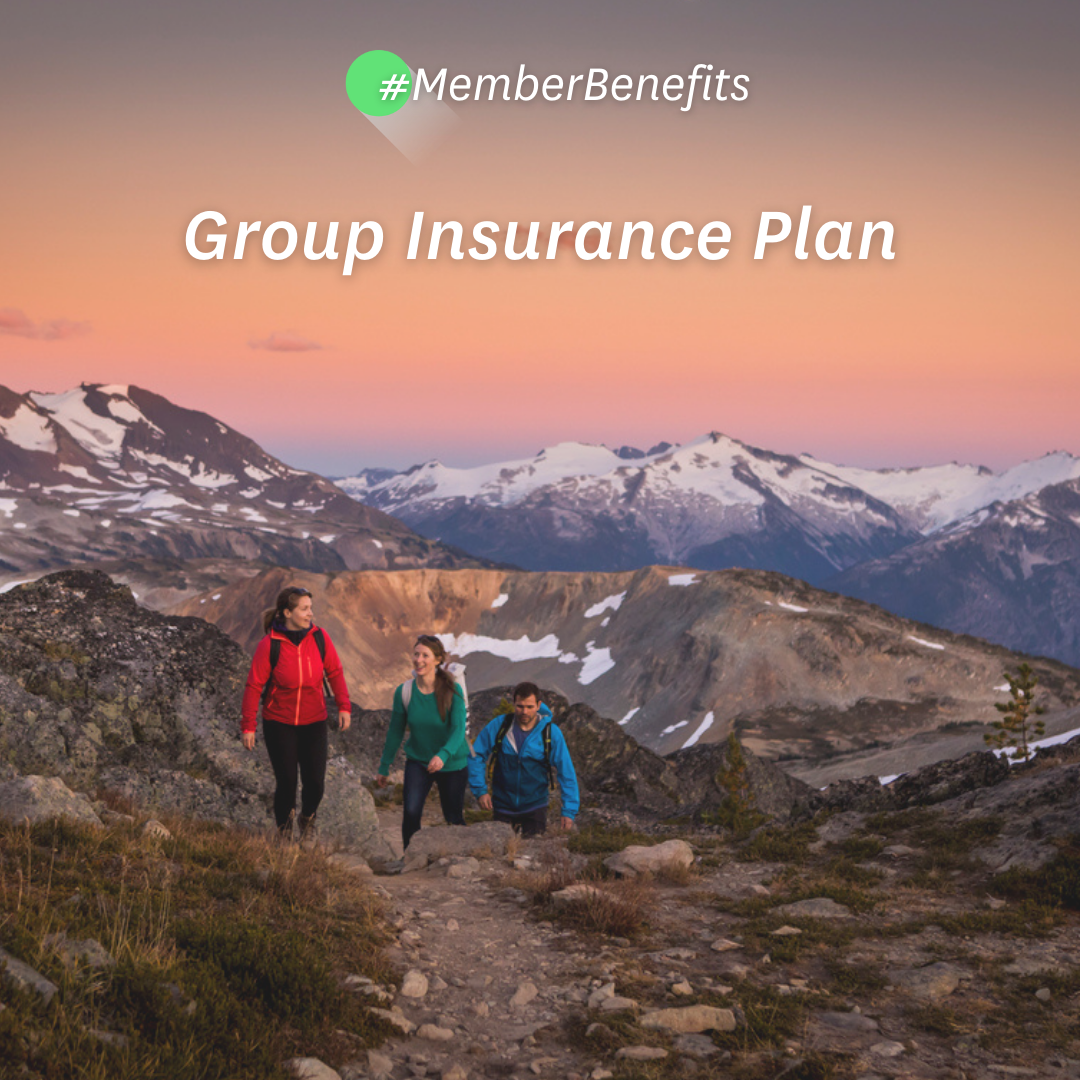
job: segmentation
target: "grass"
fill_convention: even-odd
[[[590,855],[600,854],[607,855],[616,853],[631,845],[652,846],[660,842],[657,837],[636,831],[625,825],[609,826],[594,821],[569,834],[568,847],[572,853]]]
[[[1013,868],[995,877],[993,887],[996,894],[1015,898],[1029,898],[1041,904],[1080,911],[1080,838],[1074,836],[1053,860],[1036,870]]]
[[[311,1055],[340,1066],[381,1041],[387,1030],[341,983],[345,974],[362,974],[385,983],[392,974],[379,952],[383,939],[380,908],[360,881],[329,864],[321,853],[279,848],[254,835],[179,819],[166,820],[173,839],[146,843],[135,824],[104,830],[64,823],[18,828],[0,825],[0,944],[60,987],[51,1005],[0,982],[0,1075],[97,1080],[283,1078],[286,1059]],[[74,940],[96,939],[116,962],[101,970],[67,966],[45,938],[58,933]],[[103,1042],[93,1030],[122,1037]]]
[[[809,821],[791,827],[766,827],[758,830],[744,847],[739,850],[736,856],[740,861],[751,862],[757,861],[799,864],[805,863],[809,857],[809,846],[817,837],[815,825]]]

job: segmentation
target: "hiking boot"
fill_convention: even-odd
[[[282,845],[292,844],[293,838],[294,814],[290,813],[288,820],[277,828],[277,835],[278,843]]]
[[[318,842],[318,831],[314,813],[308,817],[300,816],[299,821],[300,831],[299,842],[302,846],[310,848],[316,846]]]

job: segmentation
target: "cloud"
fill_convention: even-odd
[[[267,338],[251,340],[248,344],[250,348],[281,352],[302,352],[319,350],[324,347],[319,343],[292,332],[272,332]]]
[[[3,308],[0,312],[0,333],[32,339],[53,341],[63,340],[88,333],[91,328],[88,322],[59,319],[48,320],[35,324],[21,309]]]

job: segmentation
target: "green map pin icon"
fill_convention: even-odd
[[[349,67],[346,78],[346,89],[348,97],[358,110],[368,116],[386,116],[398,111],[409,99],[412,88],[412,76],[407,64],[394,53],[384,50],[370,50],[355,59]]]

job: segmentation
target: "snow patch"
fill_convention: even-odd
[[[609,648],[596,649],[593,642],[587,642],[586,649],[588,654],[584,661],[578,680],[581,685],[588,685],[615,667],[616,663]]]
[[[26,404],[20,404],[11,418],[0,417],[0,435],[15,445],[26,450],[50,453],[57,452],[57,445],[49,423],[49,418]]]
[[[561,650],[558,638],[552,633],[537,641],[532,641],[526,634],[517,639],[500,639],[484,635],[465,633],[458,635],[450,633],[436,634],[447,651],[457,656],[465,656],[475,652],[485,652],[515,662],[520,662],[539,659],[554,659],[560,656]]]
[[[892,774],[884,776],[879,776],[879,782],[881,786],[887,786],[905,774],[901,773],[897,774]]]
[[[703,719],[701,723],[695,730],[683,745],[683,748],[687,748],[696,744],[712,725],[714,721],[714,715],[713,711],[709,711]]]
[[[585,612],[585,618],[592,618],[601,615],[607,610],[616,611],[619,609],[626,596],[626,591],[621,593],[609,596],[588,608]]]
[[[0,510],[7,518],[11,518],[18,507],[18,503],[16,499],[10,498],[0,498]]]
[[[490,606],[493,609],[497,609],[503,606],[509,599],[509,595],[505,593],[500,593]]]
[[[0,594],[6,593],[21,585],[29,583],[33,579],[26,579],[22,580],[10,581],[0,586]]]
[[[661,735],[668,735],[681,728],[689,725],[689,720],[684,720],[668,727],[662,730]]]
[[[635,706],[629,710],[625,716],[617,723],[621,726],[627,724],[640,710],[640,706]]]
[[[381,549],[385,546],[379,540],[372,538],[372,542],[377,548]]]
[[[688,586],[699,582],[696,573],[685,574],[669,575],[668,580],[669,585],[676,586]]]
[[[808,612],[808,608],[781,601],[778,601],[777,606],[786,610],[799,613],[804,613]]]
[[[943,651],[945,650],[945,645],[943,644],[931,642],[913,635],[907,635],[908,639],[927,648]]]

